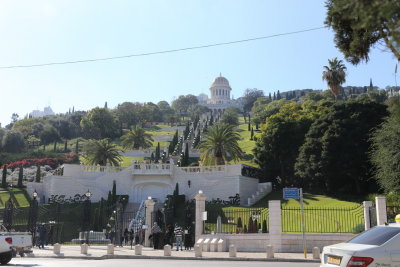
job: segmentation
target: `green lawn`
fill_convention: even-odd
[[[304,193],[305,223],[305,228],[307,233],[354,233],[363,231],[363,206],[356,202],[344,201],[326,196]],[[244,227],[248,228],[249,222],[249,218],[256,213],[260,214],[259,225],[265,219],[268,225],[268,215],[267,200],[281,200],[282,208],[282,232],[301,232],[301,213],[299,201],[295,200],[282,200],[282,191],[272,193],[257,203],[252,207],[228,207],[208,206],[207,209],[210,214],[209,219],[206,223],[206,226],[209,231],[216,231],[216,218],[218,214],[221,215],[223,224],[222,227],[224,232],[236,232],[235,225],[226,223],[228,217],[232,218],[236,224],[240,216]]]
[[[24,190],[22,189],[17,188],[13,188],[12,193],[13,191],[14,199],[13,197],[14,203],[17,207],[28,207],[29,205],[30,200],[28,198]],[[1,188],[0,191],[0,209],[3,209],[5,206],[6,200],[7,202],[10,196],[10,192]]]

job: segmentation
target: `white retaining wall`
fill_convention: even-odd
[[[64,164],[64,176],[51,176],[45,177],[43,183],[28,182],[27,188],[29,195],[36,189],[41,200],[47,199],[52,195],[65,195],[67,198],[72,197],[76,194],[83,194],[89,190],[93,193],[92,198],[92,202],[100,201],[101,198],[107,198],[109,192],[112,188],[113,180],[116,180],[117,194],[125,195],[129,195],[129,202],[134,203],[138,203],[150,196],[163,202],[167,194],[172,194],[176,184],[178,182],[180,194],[185,194],[188,199],[193,199],[200,189],[207,193],[207,199],[210,200],[219,198],[223,200],[229,200],[230,196],[240,195],[242,205],[247,204],[247,199],[257,190],[258,184],[258,179],[241,176],[241,165],[230,165],[222,166],[221,170],[208,172],[200,167],[198,169],[194,168],[179,168],[173,165],[167,165],[171,168],[167,170],[148,169],[151,174],[146,174],[147,169],[144,168],[135,171],[132,166],[124,168],[120,171],[116,168],[110,168],[100,172],[98,167],[88,168],[81,165],[76,165]]]

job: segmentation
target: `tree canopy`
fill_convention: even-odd
[[[344,55],[347,60],[353,64],[357,64],[363,61],[367,62],[369,59],[370,48],[377,44],[383,43],[395,56],[400,61],[400,2],[397,0],[338,0],[326,0],[327,13],[325,24],[332,28],[335,33],[334,41],[336,45]]]
[[[122,159],[119,154],[119,152],[116,145],[112,144],[109,139],[105,139],[97,140],[90,140],[85,143],[84,148],[84,153],[86,154],[85,158],[89,164],[94,165],[106,166],[107,165],[115,166],[119,166]]]
[[[236,161],[242,158],[243,152],[237,143],[240,139],[240,135],[234,131],[234,126],[232,125],[216,123],[207,129],[207,132],[203,134],[204,141],[200,143],[199,148],[202,153],[200,159],[203,165],[221,165],[228,162],[229,159]]]

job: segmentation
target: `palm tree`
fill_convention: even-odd
[[[126,132],[121,138],[123,147],[127,149],[132,149],[136,150],[140,148],[148,148],[152,146],[152,141],[154,141],[151,136],[150,134],[146,133],[146,131],[141,127],[136,125],[131,128],[131,130],[126,131]]]
[[[240,135],[233,129],[234,125],[222,124],[217,123],[210,127],[209,127],[207,132],[203,135],[206,140],[199,145],[200,150],[202,151],[201,160],[204,165],[209,165],[213,164],[217,165],[221,165],[227,162],[229,157],[235,161],[236,161],[242,158],[243,152],[237,143],[240,139]]]
[[[85,159],[87,160],[89,164],[94,165],[106,166],[108,164],[112,166],[119,166],[122,159],[120,155],[118,150],[114,144],[110,143],[108,138],[100,140],[90,140],[86,143],[84,147],[84,151],[86,155]]]
[[[346,66],[344,65],[342,60],[337,60],[339,59],[335,58],[331,60],[328,60],[329,66],[323,66],[324,70],[323,72],[322,79],[326,81],[328,85],[328,86],[335,97],[335,100],[339,94],[340,88],[340,87],[346,80]]]

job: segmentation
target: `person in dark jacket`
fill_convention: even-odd
[[[43,225],[40,225],[38,229],[39,237],[39,249],[42,248],[44,249],[45,241],[46,243],[46,238],[47,230],[45,224],[41,224]]]

